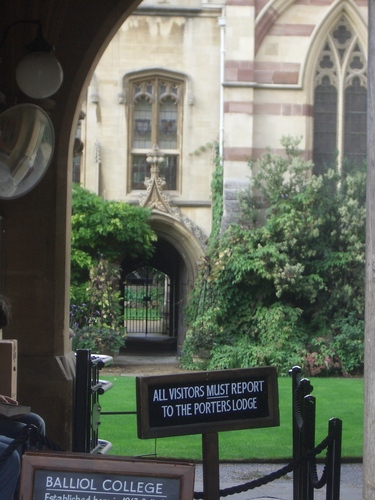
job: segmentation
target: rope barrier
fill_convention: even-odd
[[[316,462],[310,464],[310,472],[311,484],[313,485],[314,489],[320,489],[327,484],[327,467],[325,464],[322,474],[321,478],[319,480],[318,477],[316,463]]]
[[[247,491],[267,484],[286,475],[287,473],[291,472],[305,463],[312,460],[332,443],[336,436],[334,433],[331,433],[318,445],[313,449],[304,457],[297,461],[292,462],[281,468],[273,472],[262,477],[240,485],[220,490],[220,496],[223,497]],[[22,434],[11,442],[7,448],[0,457],[0,468],[15,450],[28,444],[28,449],[35,449],[38,444],[45,446],[54,451],[65,451],[61,447],[37,432],[37,428],[32,425],[26,425],[23,430]],[[320,481],[317,475],[316,462],[311,464],[310,472],[314,489],[321,489],[326,483],[326,465],[324,468]],[[194,492],[194,499],[204,499],[204,493],[202,492]]]
[[[307,453],[307,455],[296,461],[294,461],[281,468],[276,471],[259,478],[240,485],[220,490],[220,497],[223,497],[247,491],[262,486],[282,477],[300,467],[307,462],[311,461],[332,443],[336,437],[336,433],[330,433],[321,443]],[[317,479],[316,463],[315,464],[315,469],[317,489],[323,487],[326,483],[326,468],[324,468],[323,474],[320,480]],[[204,499],[204,492],[194,492],[194,499]]]
[[[240,485],[220,490],[220,496],[224,497],[238,493],[244,492],[262,486],[282,477],[291,472],[305,463],[312,460],[325,449],[330,445],[336,437],[335,433],[331,433],[318,445],[313,449],[304,457],[297,461],[292,462],[281,468],[273,472],[262,477]],[[0,457],[0,468],[18,447],[24,447],[27,443],[29,449],[35,449],[38,444],[45,446],[54,451],[65,451],[61,447],[37,432],[37,428],[32,425],[26,425],[23,430],[22,434],[11,442],[7,448]],[[318,489],[322,487],[326,484],[326,467],[325,467],[320,481],[317,476],[316,461],[311,465],[311,471],[312,481],[314,488]],[[202,492],[194,492],[194,499],[204,499],[204,493]]]

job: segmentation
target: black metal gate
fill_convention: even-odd
[[[157,334],[170,335],[170,280],[167,275],[149,266],[145,266],[127,275],[124,282],[124,324],[127,330],[127,335],[138,334]]]

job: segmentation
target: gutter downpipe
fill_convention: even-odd
[[[223,152],[224,130],[224,76],[225,54],[225,35],[226,17],[218,17],[218,24],[220,28],[220,100],[219,137],[219,156],[221,164],[223,165]]]

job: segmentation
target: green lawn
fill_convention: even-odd
[[[329,418],[336,417],[343,420],[343,437],[342,456],[346,458],[358,458],[362,456],[363,402],[363,379],[327,378],[310,379],[314,389],[312,394],[316,397],[316,445],[327,436]],[[224,432],[219,433],[220,460],[253,460],[290,459],[292,454],[291,385],[291,378],[280,378],[278,382],[279,388],[280,418],[280,427]],[[102,415],[99,437],[109,441],[114,445],[110,454],[132,456],[156,455],[160,458],[179,458],[189,460],[201,460],[201,435],[183,436],[143,440],[137,439],[136,415]],[[113,388],[100,397],[102,412],[121,411],[131,412],[136,410],[135,378],[126,376],[103,376],[104,379],[113,382]],[[320,457],[326,456],[324,451]]]
[[[160,320],[162,316],[160,310],[158,309],[150,309],[142,308],[134,309],[136,308],[132,309],[125,309],[125,311],[124,315],[125,321],[130,320],[145,320],[147,316],[148,320]]]

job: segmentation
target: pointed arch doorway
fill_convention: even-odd
[[[168,340],[169,344],[174,346],[176,353],[180,355],[186,332],[186,326],[184,320],[184,310],[189,293],[193,287],[196,275],[198,262],[204,254],[204,249],[192,232],[176,219],[164,214],[152,213],[150,223],[158,237],[153,257],[146,262],[127,259],[122,262],[122,281],[124,301],[124,313],[127,323],[129,340],[136,337],[143,339],[143,343],[154,341],[158,336],[160,340]],[[131,321],[131,317],[140,319],[137,321]]]

